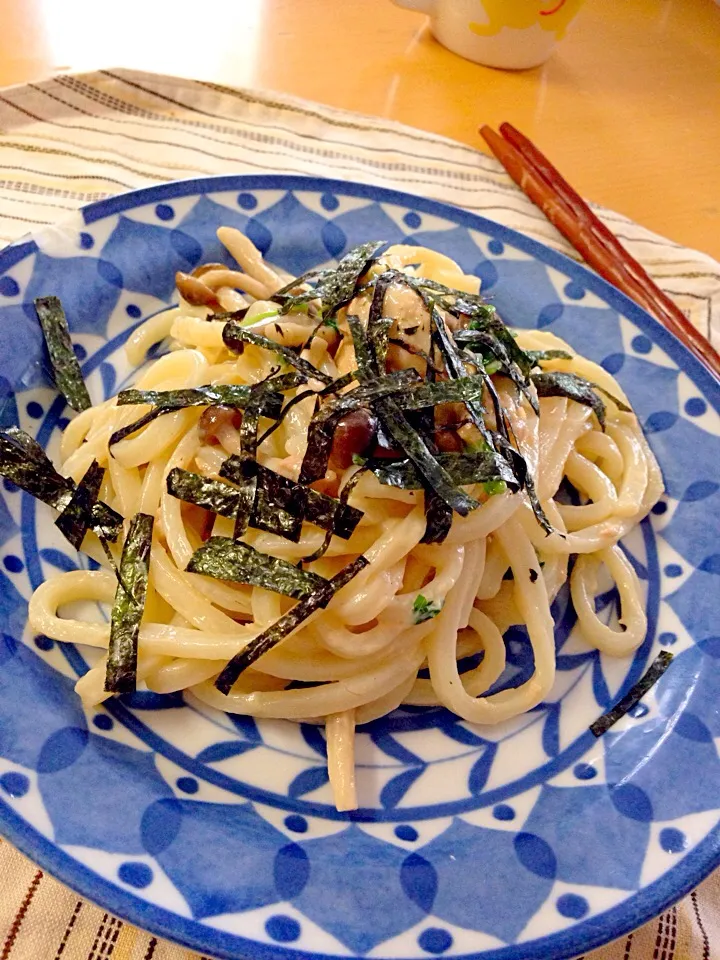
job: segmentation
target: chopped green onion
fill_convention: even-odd
[[[414,623],[419,624],[435,617],[441,612],[443,606],[442,602],[432,601],[428,600],[424,595],[418,594],[413,604],[412,610]]]

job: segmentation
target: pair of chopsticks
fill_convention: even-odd
[[[720,355],[710,343],[689,321],[678,307],[654,282],[642,267],[533,143],[509,123],[502,123],[499,134],[487,125],[480,128],[482,137],[513,180],[592,267],[605,279],[627,295],[657,319],[687,347],[713,373],[720,379]]]

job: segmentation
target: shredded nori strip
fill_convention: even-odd
[[[507,420],[496,389],[490,376],[481,368],[480,375],[484,377],[485,386],[494,408],[497,432],[490,431],[484,421],[482,403],[468,402],[466,406],[473,422],[488,445],[498,451],[506,461],[513,476],[512,482],[504,476],[500,477],[513,489],[525,489],[533,512],[538,522],[548,534],[552,529],[536,494],[533,481],[524,458],[510,442],[511,426]],[[440,346],[450,375],[456,378],[464,375],[466,371],[465,364],[456,344],[455,338],[451,338],[444,321],[437,310],[433,305],[431,311]],[[490,320],[494,319],[491,311]]]
[[[348,313],[347,320],[353,341],[356,362],[361,379],[365,381],[380,375],[375,356],[360,317]]]
[[[302,358],[291,348],[277,343],[242,326],[240,322],[233,320],[227,323],[223,330],[223,339],[229,350],[242,355],[245,344],[249,343],[266,349],[276,354],[284,361],[295,368],[306,379],[316,379],[327,385],[332,384],[332,377],[316,368],[308,361]]]
[[[338,378],[319,391],[308,390],[302,391],[289,400],[285,405],[275,421],[258,439],[258,447],[280,427],[286,416],[295,405],[309,398],[322,398],[341,391],[355,380],[357,375],[354,370]]]
[[[286,484],[284,476],[268,470],[264,475],[265,482],[257,484],[255,500],[252,513],[252,525],[256,528],[278,535],[292,542],[299,542],[302,530],[302,524],[307,512],[307,488],[299,484]]]
[[[178,499],[195,504],[205,509],[229,518],[235,518],[238,507],[238,489],[222,481],[210,479],[180,468],[175,468],[168,474],[166,484],[168,493]]]
[[[411,426],[397,401],[390,397],[372,400],[373,409],[378,415],[384,432],[412,461],[427,483],[448,506],[463,516],[479,506],[478,501],[456,487],[436,458],[421,435]],[[377,370],[370,352],[365,331],[358,319],[347,316],[355,348],[356,359],[361,380],[372,381]]]
[[[306,508],[305,520],[331,532],[342,539],[349,540],[363,516],[363,511],[349,505],[343,497],[336,499],[320,492],[308,488],[308,496]]]
[[[297,491],[304,491],[306,498],[303,519],[343,539],[349,539],[363,515],[362,511],[324,493],[305,487],[258,464],[238,457],[231,457],[223,463],[220,474],[232,483],[239,484],[250,474],[261,487],[272,483],[291,494]],[[180,468],[175,468],[168,474],[167,489],[172,496],[232,519],[238,515],[239,499],[243,492],[236,487],[224,482],[207,478]],[[249,518],[251,525],[256,526],[253,508],[255,501],[253,497]]]
[[[182,390],[156,391],[146,391],[131,389],[119,392],[117,399],[118,406],[149,404],[153,408],[136,421],[114,432],[109,441],[110,447],[131,435],[164,414],[191,407],[202,406],[220,405],[242,410],[246,408],[252,396],[252,387],[244,385],[208,385]],[[282,393],[275,391],[265,391],[264,396],[264,404],[261,414],[270,418],[279,416],[283,402]],[[284,388],[279,384],[278,390]]]
[[[415,370],[406,370],[362,383],[356,388],[329,400],[321,406],[312,419],[308,429],[308,442],[299,477],[299,483],[307,484],[324,477],[326,473],[336,426],[343,416],[382,397],[400,393],[412,382],[420,383],[419,376]]]
[[[255,457],[257,448],[257,435],[260,417],[268,414],[268,407],[271,407],[270,415],[274,418],[280,414],[283,402],[282,395],[279,391],[292,388],[298,385],[298,374],[287,374],[279,377],[273,377],[252,385],[249,390],[249,395],[244,407],[242,420],[239,431],[241,449],[244,455]],[[280,396],[280,404],[275,406],[274,402],[268,403],[268,397]]]
[[[350,531],[344,539],[348,539],[360,518],[363,516],[363,512],[352,507],[348,503],[349,497],[364,473],[368,470],[367,466],[363,465],[360,469],[355,472],[344,485],[339,495],[339,503],[338,512],[352,513],[358,516],[357,522],[353,524]],[[332,526],[326,526],[326,536],[318,549],[312,554],[302,559],[301,563],[309,563],[321,558],[330,546],[332,536],[335,531]]]
[[[532,361],[533,365],[537,365],[540,363],[557,359],[572,360],[572,355],[565,351],[560,349],[552,349],[550,350],[529,350],[525,351],[526,356]]]
[[[16,427],[12,427],[0,433],[0,474],[33,496],[57,510],[63,510],[71,500],[75,487],[73,481],[60,475],[56,470],[40,446],[28,435]]]
[[[441,453],[437,455],[437,462],[447,474],[453,484],[459,486],[503,480],[513,489],[517,489],[518,484],[505,460],[494,451],[480,451],[472,453]],[[368,460],[368,466],[381,483],[401,489],[421,489],[425,486],[422,474],[411,460],[388,461],[380,459]]]
[[[385,373],[389,331],[394,322],[392,318],[383,316],[386,291],[395,279],[395,271],[387,271],[376,278],[375,286],[368,316],[367,335],[375,360],[376,367],[379,373]]]
[[[597,719],[589,728],[595,737],[601,736],[631,710],[656,683],[667,669],[673,658],[673,654],[668,651],[661,651],[646,672],[624,697],[609,711]]]
[[[137,653],[139,631],[144,609],[148,583],[149,565],[154,520],[150,515],[139,513],[133,518],[123,549],[119,574],[120,583],[117,588],[111,615],[111,624],[105,683],[105,691],[113,693],[129,693],[136,689]]]
[[[442,403],[467,403],[481,400],[485,386],[485,378],[481,375],[467,375],[457,379],[411,384],[397,396],[397,400],[404,410],[418,410],[430,407],[434,407]]]
[[[537,398],[529,389],[529,382],[526,375],[521,369],[515,359],[511,356],[506,344],[497,336],[482,330],[459,331],[455,337],[456,342],[461,344],[471,351],[476,347],[481,355],[481,362],[485,365],[484,350],[489,351],[492,357],[500,363],[502,372],[508,376],[529,402],[535,413],[539,416],[539,408]],[[511,343],[515,344],[514,339],[508,334]],[[527,365],[528,369],[533,365],[528,360]]]
[[[92,404],[82,374],[79,362],[74,352],[66,317],[60,301],[56,296],[36,298],[34,302],[36,313],[39,320],[52,365],[57,388],[63,395],[71,408],[79,412],[89,408]]]
[[[425,489],[425,500],[424,505],[426,521],[426,529],[420,542],[427,544],[441,543],[445,540],[451,529],[453,517],[452,511],[445,502],[433,489]]]
[[[74,491],[69,503],[55,520],[55,524],[76,550],[80,550],[85,536],[92,522],[92,510],[98,499],[105,471],[94,459]]]
[[[321,492],[312,489],[274,472],[257,463],[250,469],[240,457],[231,456],[222,465],[219,475],[234,483],[240,483],[247,473],[253,469],[257,478],[258,489],[274,490],[279,505],[287,512],[296,508],[298,518],[314,524],[344,539],[349,539],[363,515],[363,512]],[[277,529],[261,526],[253,508],[250,518],[251,525],[286,536]],[[264,499],[269,500],[272,494],[267,493]]]
[[[173,410],[196,406],[210,406],[219,405],[243,410],[250,398],[252,386],[231,384],[216,384],[184,389],[163,391],[130,389],[119,392],[117,399],[118,405],[135,405],[146,404],[157,407]],[[267,411],[264,415],[271,417],[276,416],[282,403],[282,397],[267,394]]]
[[[344,568],[335,576],[312,594],[299,602],[290,610],[260,635],[256,637],[228,663],[215,681],[216,688],[224,694],[228,694],[239,677],[244,671],[266,653],[284,639],[317,610],[327,606],[333,595],[348,583],[363,569],[368,565],[367,559],[361,555]]]
[[[302,570],[287,561],[261,553],[249,545],[235,539],[215,536],[210,538],[194,552],[186,568],[188,572],[206,575],[219,580],[227,580],[264,588],[300,600],[305,599],[326,588],[330,582],[316,574]]]
[[[387,433],[397,446],[401,448],[414,464],[416,469],[423,477],[427,485],[431,486],[447,505],[463,517],[480,505],[476,500],[457,487],[440,462],[431,451],[424,440],[409,424],[397,402],[389,398],[376,402],[375,407],[382,419],[383,425]]]
[[[315,274],[316,285],[311,289],[292,296],[285,293],[288,287],[272,295],[271,299],[282,304],[282,312],[286,313],[304,303],[319,299],[322,304],[322,317],[326,319],[331,318],[341,306],[345,305],[356,295],[359,281],[369,268],[374,254],[383,245],[384,241],[374,241],[357,246],[342,258],[335,269],[324,270]],[[305,280],[299,278],[288,286],[290,290]],[[311,278],[306,273],[305,278]]]
[[[434,306],[430,303],[429,307],[437,340],[448,374],[452,379],[456,380],[467,376],[467,368],[453,337],[452,338],[442,317]],[[487,442],[492,440],[490,432],[484,421],[484,409],[481,401],[470,400],[465,403],[467,409],[473,423]],[[492,395],[493,388],[489,377],[484,376],[485,384]],[[498,430],[502,424],[498,421]]]
[[[427,365],[429,373],[435,375],[445,373],[440,367],[436,366],[429,354],[421,348],[415,345],[398,338],[392,337],[388,339],[388,343],[398,347],[411,355],[419,357],[424,360]]]
[[[330,272],[329,270],[316,267],[308,271],[293,279],[283,287],[276,291],[272,296],[272,301],[280,303],[288,299],[293,299],[291,295],[293,290],[305,283],[311,280]]]
[[[498,348],[503,348],[502,353],[507,354],[510,363],[516,364],[526,381],[533,366],[533,362],[525,351],[518,346],[515,338],[508,328],[498,316],[494,314],[488,318],[471,320],[468,330],[458,331],[455,338],[459,344],[464,337],[471,344],[472,337],[481,334],[480,341],[487,337],[486,344],[496,357],[500,359]]]
[[[573,373],[554,371],[533,374],[531,378],[536,388],[539,397],[565,397],[592,408],[602,429],[605,430],[605,404],[596,392],[597,385]],[[628,409],[625,405],[612,398],[621,409]]]
[[[0,474],[8,479],[34,497],[60,512],[66,509],[71,502],[76,489],[74,481],[59,474],[38,443],[18,427],[12,427],[0,433]],[[101,540],[116,541],[122,527],[123,517],[100,500],[91,506],[89,525]]]

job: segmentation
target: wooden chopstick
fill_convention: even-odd
[[[710,342],[694,327],[677,306],[653,281],[638,261],[634,259],[613,234],[533,143],[509,123],[503,123],[500,128],[501,136],[486,124],[479,131],[494,154],[517,184],[592,267],[605,279],[623,292],[655,317],[720,379],[720,356]]]

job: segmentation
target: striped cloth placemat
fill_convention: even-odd
[[[10,242],[43,225],[59,220],[80,206],[117,192],[186,177],[233,173],[279,172],[352,179],[413,192],[470,209],[520,230],[577,259],[576,253],[514,185],[496,161],[468,146],[384,120],[352,114],[277,94],[227,88],[189,80],[120,69],[70,76],[0,90],[0,241]],[[0,960],[176,960],[197,960],[198,955],[153,937],[106,913],[44,874],[6,843],[0,841]],[[597,207],[597,212],[706,336],[720,341],[720,265],[707,255],[671,242],[616,213]],[[720,957],[720,875],[715,875],[679,904],[623,940],[588,955],[586,960],[707,960]]]

